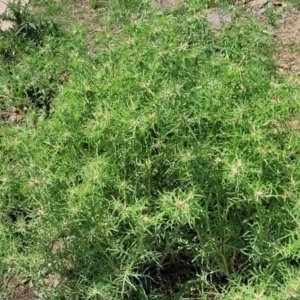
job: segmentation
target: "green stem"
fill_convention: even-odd
[[[259,206],[259,202],[258,204],[256,200],[255,204],[258,216],[259,222],[259,233],[260,243],[264,241],[265,240],[264,236],[263,227],[262,219],[263,220],[261,208]]]
[[[226,276],[229,277],[230,274],[228,266],[228,263],[225,256],[222,251],[222,246],[221,248],[216,244],[215,243],[215,248],[216,252],[220,255],[222,259],[223,265],[225,269]],[[210,227],[208,211],[209,201],[206,201],[206,206],[205,208],[207,213],[206,220],[207,227],[211,238],[214,239],[213,235],[212,237],[212,232]],[[222,221],[222,219],[221,207],[220,202],[218,196],[217,199],[217,209],[219,222],[220,226],[223,222]],[[212,196],[212,191],[210,191],[209,196],[210,201]]]
[[[178,225],[177,227],[171,236],[171,242],[167,244],[167,246],[165,252],[163,256],[159,261],[159,264],[160,266],[168,255],[171,248],[175,243],[177,240],[177,239],[179,232],[180,228],[181,230],[181,225]]]
[[[106,252],[105,250],[104,252],[104,250],[100,244],[101,243],[97,243],[97,247],[100,252],[104,257],[105,255],[105,257],[109,263],[109,264],[113,271],[114,269],[114,271],[118,270],[118,269],[112,260]]]

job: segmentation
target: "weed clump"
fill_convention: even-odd
[[[52,20],[42,20],[38,19],[31,13],[30,8],[30,3],[24,3],[20,0],[16,0],[8,2],[6,11],[0,16],[0,20],[10,22],[11,24],[10,28],[6,30],[1,30],[1,43],[6,45],[1,48],[1,55],[7,58],[13,58],[19,51],[29,50],[30,47],[40,46],[43,44],[43,40],[46,35],[53,35],[59,31],[58,25]]]
[[[36,281],[54,274],[58,278],[54,288],[41,287],[41,291],[54,298],[62,295],[74,299],[179,299],[183,297],[232,299],[241,295],[242,299],[252,299],[260,295],[268,299],[282,299],[287,292],[297,293],[299,275],[299,159],[297,148],[299,133],[289,125],[290,119],[299,112],[298,92],[286,79],[276,77],[276,69],[270,57],[274,48],[272,40],[255,21],[233,22],[217,33],[212,31],[206,21],[200,18],[192,3],[182,8],[164,13],[143,9],[125,24],[118,43],[104,31],[95,41],[104,49],[97,55],[84,57],[79,47],[73,50],[69,79],[55,96],[51,117],[33,122],[29,114],[23,127],[5,127],[1,134],[0,155],[3,166],[0,171],[1,211],[1,249],[3,257],[2,270],[17,269]]]
[[[8,30],[0,31],[0,49],[1,75],[0,79],[2,92],[0,96],[0,107],[4,115],[9,115],[9,111],[14,110],[18,110],[22,112],[33,112],[37,118],[42,115],[49,116],[52,102],[61,86],[68,80],[70,66],[68,54],[70,50],[69,38],[62,29],[58,21],[46,18],[42,19],[32,12],[31,2],[26,4],[19,0],[9,2],[5,13],[0,16],[2,20],[11,22],[11,26]]]

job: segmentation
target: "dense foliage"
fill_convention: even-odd
[[[29,278],[46,299],[180,299],[184,296],[194,299],[288,299],[299,293],[299,225],[300,219],[299,184],[300,174],[298,148],[300,140],[297,118],[299,111],[299,92],[286,78],[278,78],[272,56],[275,44],[254,19],[237,20],[214,32],[201,14],[201,4],[192,1],[187,6],[163,12],[153,11],[144,6],[128,15],[121,32],[113,35],[109,27],[98,34],[93,42],[97,52],[86,51],[84,31],[74,27],[67,34],[57,30],[43,33],[43,42],[21,51],[17,56],[2,55],[2,73],[0,77],[1,105],[4,112],[13,106],[26,113],[17,125],[2,119],[0,137],[0,194],[1,224],[0,269],[3,273],[18,272]],[[45,283],[50,276],[56,277],[55,283],[50,286]],[[29,45],[25,39],[20,44]]]

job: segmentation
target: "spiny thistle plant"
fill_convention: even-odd
[[[125,24],[120,38],[115,39],[107,28],[93,42],[101,45],[101,52],[92,56],[82,56],[82,48],[75,46],[68,62],[70,74],[52,104],[51,116],[34,121],[30,113],[20,126],[5,126],[0,134],[1,252],[1,270],[19,272],[33,281],[44,297],[51,299],[197,299],[286,299],[299,293],[299,224],[300,218],[299,185],[300,181],[298,147],[300,141],[299,130],[295,126],[299,109],[299,92],[287,79],[278,77],[272,60],[273,42],[256,21],[234,21],[218,32],[212,31],[205,19],[198,16],[202,8],[191,1],[189,6],[164,12],[142,9]],[[41,63],[49,48],[42,47],[39,51]],[[46,285],[50,276],[57,278],[54,286]]]

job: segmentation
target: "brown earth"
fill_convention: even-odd
[[[251,1],[247,0],[238,0],[236,4],[246,6],[247,12],[258,19],[260,23],[266,26],[266,32],[274,37],[277,41],[279,46],[276,53],[273,57],[278,67],[278,74],[291,76],[294,82],[299,82],[300,68],[300,11],[293,8],[287,9],[288,5],[288,2],[283,0],[255,0]],[[277,20],[273,26],[268,25],[268,17],[267,15],[268,9],[273,11]]]
[[[279,43],[280,47],[279,51],[274,56],[275,61],[277,62],[279,74],[283,74],[290,75],[297,82],[299,82],[300,68],[300,11],[290,11],[284,13],[281,20],[276,23],[277,27],[275,30],[276,37]]]
[[[1,300],[39,300],[42,299],[38,297],[35,292],[33,288],[28,280],[26,280],[17,274],[13,274],[13,275],[5,280],[4,279],[0,280],[0,292]]]

